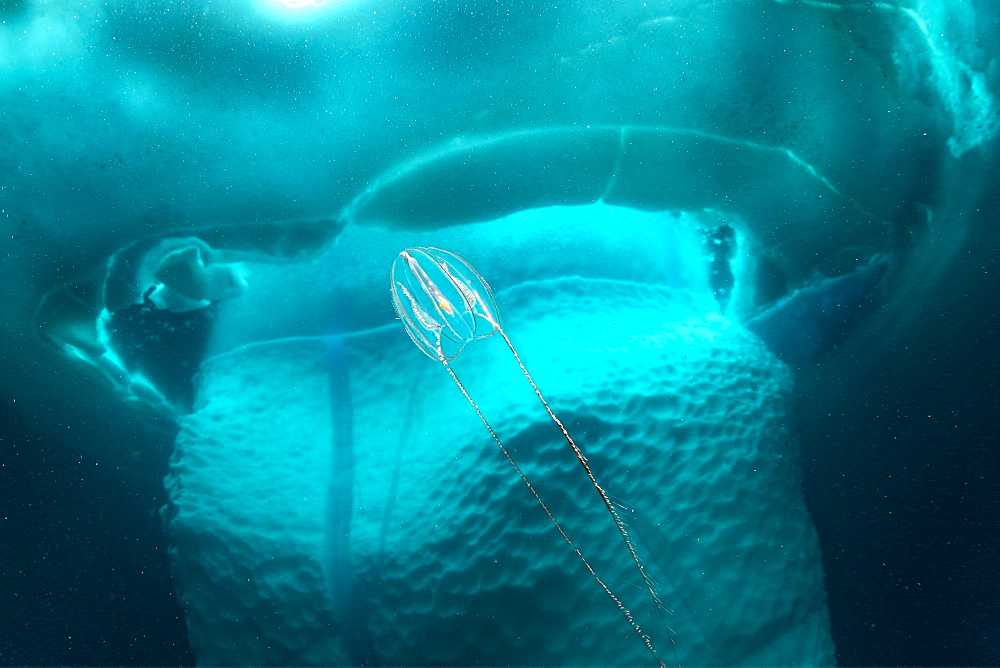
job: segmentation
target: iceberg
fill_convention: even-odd
[[[874,453],[905,468],[884,473],[907,481],[936,462],[993,462],[966,439],[957,451],[928,446],[881,454],[900,435],[921,436],[914,414],[975,431],[964,397],[993,396],[970,369],[990,367],[978,330],[989,331],[996,202],[998,47],[993,3],[687,2],[547,5],[501,1],[476,8],[451,0],[385,6],[375,3],[162,2],[105,4],[18,2],[0,9],[3,108],[0,159],[0,396],[25,428],[52,440],[69,461],[86,454],[129,479],[135,452],[163,452],[165,509],[155,518],[136,510],[148,527],[160,521],[193,656],[199,663],[628,663],[650,661],[641,643],[569,554],[441,370],[409,345],[385,290],[392,259],[405,247],[437,246],[456,250],[487,277],[524,361],[618,502],[668,608],[680,664],[814,663],[919,660],[944,646],[911,629],[895,635],[918,639],[879,655],[849,591],[851,568],[835,509],[845,488],[833,470],[873,471]],[[455,367],[554,510],[634,610],[667,664],[670,638],[617,554],[552,426],[493,339],[470,344]],[[872,413],[864,431],[822,417]],[[78,645],[43,662],[88,663]],[[942,388],[932,400],[907,398],[923,384]],[[944,489],[962,477],[939,474],[928,487]]]

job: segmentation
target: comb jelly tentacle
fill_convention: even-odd
[[[421,351],[442,364],[505,456],[569,546],[579,557],[587,570],[616,605],[659,665],[665,665],[658,655],[649,636],[642,630],[632,614],[598,574],[555,517],[494,430],[450,364],[469,343],[499,332],[550,418],[557,425],[610,514],[627,548],[631,558],[666,628],[676,660],[676,648],[672,631],[662,617],[665,608],[628,534],[627,529],[604,488],[599,484],[582,451],[546,401],[501,325],[490,286],[469,263],[455,253],[432,247],[407,248],[396,257],[391,270],[391,289],[393,305],[408,334]]]

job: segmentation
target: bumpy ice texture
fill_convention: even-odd
[[[195,651],[202,664],[348,662],[345,638],[367,637],[377,658],[390,664],[643,664],[651,661],[641,642],[555,531],[442,369],[415,349],[400,327],[348,336],[354,415],[355,475],[351,533],[352,573],[365,608],[352,616],[333,610],[323,577],[324,510],[331,432],[325,350],[318,339],[291,339],[266,343],[207,361],[202,371],[199,406],[184,424],[168,478],[171,555]],[[682,664],[834,664],[818,543],[802,498],[791,416],[790,373],[754,336],[711,311],[711,306],[676,290],[616,281],[566,278],[524,284],[497,295],[505,326],[536,380],[585,453],[607,491],[624,502],[632,534],[672,611],[678,658]],[[649,633],[665,662],[673,663],[669,639],[644,597],[626,551],[599,499],[497,337],[468,346],[454,367],[559,519]],[[347,618],[366,625],[366,635],[342,628]]]

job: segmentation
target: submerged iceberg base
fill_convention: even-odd
[[[440,365],[420,354],[398,326],[345,336],[349,388],[324,340],[284,339],[242,348],[204,363],[195,411],[184,422],[166,482],[172,502],[166,511],[173,569],[186,614],[191,644],[202,664],[347,664],[362,656],[387,664],[652,664],[652,659],[635,633],[560,537]],[[667,664],[833,664],[834,658],[817,537],[803,502],[796,442],[791,432],[791,375],[753,335],[713,312],[713,304],[678,290],[619,281],[564,278],[521,284],[496,295],[504,326],[538,385],[585,453],[600,483],[622,506],[637,548],[657,582],[677,647],[655,612],[605,508],[499,337],[473,343],[455,363],[455,370],[560,522],[642,626]],[[333,447],[350,425],[353,471],[330,476]],[[340,500],[351,505],[349,537],[328,519]]]

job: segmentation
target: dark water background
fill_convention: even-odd
[[[144,451],[134,453],[136,444],[123,443],[114,458],[95,459],[92,448],[74,447],[71,436],[66,442],[52,442],[29,432],[6,401],[0,411],[0,613],[0,662],[7,665],[192,664],[195,659],[186,641],[183,618],[170,581],[165,538],[156,510],[167,500],[163,484],[169,443],[147,443]],[[108,443],[106,452],[113,452],[115,444]]]

